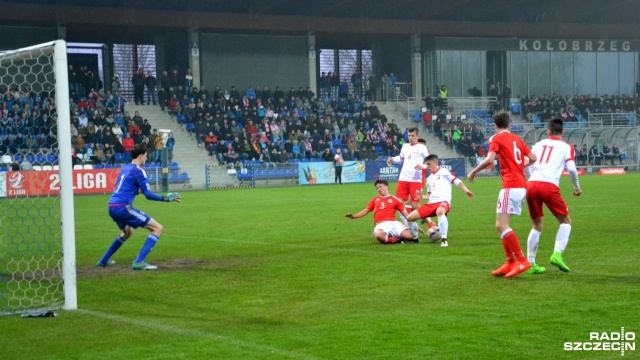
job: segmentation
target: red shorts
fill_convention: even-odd
[[[422,182],[416,182],[398,181],[396,189],[396,197],[405,201],[410,198],[412,202],[420,202],[421,198]],[[419,194],[416,197],[416,192]]]
[[[554,216],[564,215],[563,216],[569,215],[568,208],[562,196],[558,187],[554,184],[546,182],[534,181],[528,182],[527,193],[527,203],[531,219],[539,219],[543,217],[543,209],[542,205],[545,204]]]
[[[421,218],[432,217],[437,216],[436,211],[439,207],[444,207],[445,209],[445,215],[449,213],[450,209],[450,203],[446,202],[440,202],[436,203],[430,203],[421,205],[417,210]]]

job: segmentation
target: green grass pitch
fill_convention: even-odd
[[[640,278],[637,255],[640,236],[640,173],[621,176],[581,176],[583,197],[572,197],[569,178],[563,178],[561,186],[571,212],[573,230],[564,258],[571,271],[565,274],[549,264],[558,223],[548,212],[538,254],[538,263],[548,268],[544,275],[521,275],[513,279],[494,278],[489,273],[503,262],[502,248],[494,225],[499,179],[481,179],[468,185],[477,197],[469,200],[459,189],[454,189],[448,249],[430,243],[424,238],[416,245],[381,246],[371,237],[372,215],[356,220],[345,219],[344,214],[361,210],[376,193],[372,184],[216,191],[184,192],[182,203],[158,203],[139,198],[134,204],[165,226],[164,234],[148,259],[159,271],[135,272],[129,268],[148,232],[140,228],[113,258],[118,263],[111,269],[92,268],[118,232],[106,211],[107,196],[79,196],[75,200],[79,311],[58,311],[58,318],[22,319],[18,316],[0,316],[0,359],[541,359],[621,358],[620,351],[564,351],[563,343],[589,341],[589,332],[640,332]],[[524,216],[512,218],[512,226],[525,250],[530,224],[525,208]],[[625,352],[625,358],[638,358],[640,350]]]

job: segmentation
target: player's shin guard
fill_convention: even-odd
[[[557,252],[563,253],[568,243],[570,234],[572,228],[570,224],[561,224],[558,230],[556,237],[554,251]]]
[[[439,216],[438,217],[438,226],[440,230],[441,236],[446,239],[448,238],[448,219],[446,215],[441,215]]]
[[[145,261],[146,257],[156,244],[159,238],[159,237],[154,234],[150,234],[143,245],[134,263]]]
[[[540,235],[541,237],[541,232],[538,231],[532,228],[528,236],[527,243],[527,257],[529,262],[531,263],[535,263],[539,241]]]
[[[125,240],[122,239],[119,235],[112,243],[103,256],[100,260],[101,265],[102,264],[107,264],[108,261],[115,252],[124,244]]]

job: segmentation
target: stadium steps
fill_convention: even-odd
[[[207,152],[197,146],[194,136],[190,136],[177,122],[166,113],[161,111],[159,106],[127,104],[126,109],[133,117],[134,112],[138,111],[143,119],[147,118],[153,129],[168,129],[173,132],[176,143],[174,147],[174,154],[173,161],[178,163],[180,167],[180,172],[187,172],[191,180],[192,189],[204,189],[205,183],[205,164],[214,164],[213,158],[208,156]],[[171,190],[180,190],[183,185],[175,185],[177,188]]]
[[[437,137],[424,128],[423,123],[417,123],[403,115],[400,111],[398,111],[393,103],[389,102],[375,102],[381,114],[384,114],[390,123],[393,118],[402,134],[406,128],[417,127],[419,130],[420,137],[425,139],[430,153],[436,154],[440,158],[455,158],[459,157],[454,150],[447,147],[442,140]]]

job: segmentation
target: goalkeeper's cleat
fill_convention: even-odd
[[[545,272],[546,271],[545,267],[540,266],[535,263],[531,263],[531,268],[525,273],[532,275],[537,274],[541,274]]]
[[[515,264],[510,271],[503,277],[508,278],[514,277],[530,269],[531,268],[531,264],[526,260],[525,260],[521,262],[516,262],[516,266]]]
[[[106,267],[111,266],[116,264],[117,263],[113,260],[108,260],[107,263],[103,263],[99,261],[99,262],[96,263],[95,267]]]
[[[507,260],[505,263],[490,273],[494,276],[503,276],[510,272],[513,267],[517,264],[514,260]]]
[[[157,266],[153,265],[150,264],[145,261],[140,261],[142,262],[134,262],[132,265],[132,269],[135,270],[156,270],[157,268]]]
[[[557,252],[554,252],[550,259],[550,263],[553,265],[557,266],[561,271],[565,272],[569,272],[570,268],[565,264],[562,258],[562,254],[561,253],[556,251]]]

